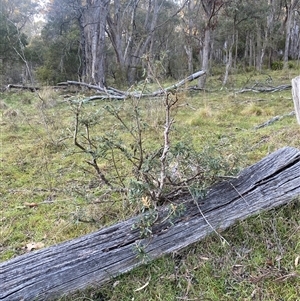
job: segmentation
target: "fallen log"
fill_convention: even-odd
[[[40,87],[34,86],[28,86],[13,84],[9,84],[8,86],[7,84],[6,90],[8,91],[12,89],[15,89],[28,90],[32,92],[34,92],[40,89]]]
[[[265,87],[255,85],[251,88],[245,88],[235,92],[236,93],[254,92],[255,93],[264,93],[268,92],[270,93],[279,92],[285,90],[290,90],[292,86],[290,85],[280,85],[276,87],[269,86]]]
[[[93,96],[85,99],[83,102],[99,99],[114,99],[123,100],[129,97],[143,98],[146,97],[154,97],[162,95],[169,92],[174,91],[188,82],[190,82],[206,74],[207,73],[201,70],[196,72],[182,80],[166,88],[163,88],[150,93],[144,93],[140,91],[134,91],[132,92],[128,91],[124,91],[118,90],[112,87],[101,87],[96,85],[88,84],[83,82],[71,81],[66,82],[70,85],[74,85],[86,87],[98,91],[100,95]],[[64,82],[59,84],[65,84]]]
[[[263,128],[272,124],[277,121],[281,120],[282,118],[294,116],[295,115],[295,111],[291,111],[290,113],[282,115],[278,115],[274,117],[273,117],[267,121],[254,127],[256,129],[258,129]]]
[[[191,199],[183,201],[184,209],[183,215],[168,219],[170,212],[167,206],[159,209],[157,213],[157,219],[152,228],[151,238],[141,239],[138,228],[133,227],[144,216],[138,216],[82,237],[47,248],[20,256],[0,264],[1,281],[0,286],[0,300],[6,301],[23,300],[47,300],[95,285],[101,285],[115,276],[129,271],[145,262],[145,258],[137,257],[137,251],[142,249],[148,261],[183,248],[202,239],[213,231],[227,228],[238,220],[242,220],[252,215],[287,203],[300,198],[300,150],[293,148],[287,147],[274,152],[257,163],[243,170],[237,178],[223,181],[212,187],[205,198],[196,200]]]

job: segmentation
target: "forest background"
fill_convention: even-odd
[[[254,70],[292,68],[293,64],[289,60],[298,60],[300,56],[300,0],[256,0],[252,1],[238,0],[190,0],[186,1],[156,0],[105,1],[95,0],[53,0],[49,1],[17,0],[1,0],[0,31],[0,54],[1,82],[4,84],[38,82],[44,84],[55,84],[60,81],[77,80],[100,85],[129,86],[146,78],[151,81],[149,66],[153,66],[157,79],[179,79],[199,70],[204,70],[209,75],[219,75],[223,85],[228,84],[228,75],[233,72]],[[198,88],[204,88],[206,77],[201,77],[198,81]]]

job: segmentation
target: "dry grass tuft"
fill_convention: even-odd
[[[199,109],[195,112],[193,117],[191,118],[190,123],[191,126],[198,126],[200,125],[207,120],[213,119],[216,115],[215,111],[214,113],[211,107],[206,105],[205,107]]]
[[[7,109],[8,107],[6,103],[4,101],[0,100],[0,109],[3,110]]]
[[[10,118],[10,119],[15,118],[19,116],[21,114],[19,110],[11,108],[8,108],[8,109],[4,111],[3,116]]]
[[[59,97],[59,95],[57,91],[50,87],[45,87],[39,91],[39,96],[42,101],[42,107],[45,108],[51,108],[57,105],[57,101]]]
[[[263,115],[263,109],[255,104],[253,103],[251,103],[251,104],[247,106],[241,111],[241,115],[246,116],[259,116]]]

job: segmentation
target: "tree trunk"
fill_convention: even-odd
[[[184,22],[186,23],[186,27],[185,29],[183,24],[184,38],[185,36],[184,43],[184,47],[186,55],[187,55],[188,69],[189,74],[193,74],[193,46],[192,48],[193,32],[194,24],[192,16],[193,12],[196,8],[196,2],[190,1],[187,2],[186,7],[187,13],[183,15],[188,19]]]
[[[181,249],[204,238],[210,233],[223,230],[236,222],[265,210],[280,206],[300,197],[300,151],[294,148],[287,147],[277,151],[245,170],[235,179],[223,181],[211,188],[205,199],[191,200],[178,200],[184,207],[184,211],[180,215],[172,216],[172,224],[170,220],[170,207],[163,207],[158,210],[156,222],[152,226],[151,238],[140,238],[140,229],[135,227],[143,216],[138,216],[103,229],[91,234],[47,248],[16,257],[0,264],[1,277],[0,288],[0,301],[35,300],[49,300],[82,289],[93,286],[99,286],[114,277],[130,270],[146,262]]]
[[[206,72],[206,75],[200,78],[198,82],[198,88],[203,89],[205,85],[207,76],[209,72],[209,63],[211,47],[211,34],[215,28],[217,24],[218,18],[218,14],[222,7],[226,2],[222,0],[201,0],[204,16],[205,23],[204,32],[204,40],[202,49],[202,70]]]
[[[300,1],[298,0],[291,0],[290,4],[286,7],[287,14],[286,18],[285,31],[286,35],[285,40],[285,45],[284,54],[283,58],[284,64],[283,68],[286,69],[288,68],[288,60],[290,47],[291,31],[293,17],[295,8],[299,3]]]
[[[162,8],[162,3],[157,0],[149,1],[145,18],[142,30],[138,32],[136,28],[136,16],[139,0],[134,0],[122,10],[121,4],[119,0],[114,0],[114,11],[109,13],[107,20],[108,22],[107,32],[115,52],[120,71],[122,72],[122,77],[125,72],[129,84],[133,84],[136,80],[138,66],[141,62],[142,56],[148,51],[147,55],[150,59],[152,56],[152,49],[151,44],[154,40],[155,29],[156,27],[159,13]]]
[[[240,32],[236,31],[235,36],[235,50],[234,63],[234,67],[236,70],[237,66],[238,50],[239,34],[239,33]]]
[[[249,66],[250,68],[253,64],[253,47],[254,49],[253,44],[252,35],[250,32],[249,39]]]
[[[191,46],[187,44],[188,45],[184,45],[184,47],[187,57],[188,66],[188,70],[189,74],[193,73],[193,55],[192,48]]]
[[[226,65],[224,77],[223,81],[223,85],[226,85],[228,80],[229,72],[232,66],[232,52],[234,41],[234,37],[233,37],[231,42],[230,43],[229,49],[227,50],[226,59]]]
[[[290,35],[292,19],[292,13],[290,9],[291,8],[288,8],[287,13],[287,18],[285,28],[285,35],[286,33],[285,40],[285,46],[283,60],[284,63],[283,68],[286,69],[288,68],[288,57],[289,51],[290,39]]]
[[[127,80],[127,74],[129,66],[130,57],[132,53],[132,49],[134,37],[133,35],[134,33],[136,13],[137,7],[139,0],[135,0],[130,3],[126,7],[124,11],[122,9],[121,4],[119,0],[115,0],[113,6],[114,10],[109,12],[107,20],[107,30],[108,36],[112,44],[116,56],[117,66],[118,64],[117,73],[117,79],[123,82]],[[128,24],[126,29],[126,33],[124,35],[124,25],[128,22]],[[129,22],[125,19],[131,20]]]
[[[108,11],[109,0],[89,0],[86,5],[83,9],[83,14],[80,19],[81,36],[81,45],[83,54],[83,58],[84,62],[82,66],[83,69],[82,72],[84,80],[98,85],[102,87],[105,85],[105,34],[106,22]]]
[[[291,58],[294,60],[296,60],[300,58],[300,25],[297,23],[300,22],[294,19],[293,25],[291,29],[291,35],[290,52]]]
[[[204,39],[202,51],[202,70],[206,72],[206,73],[204,76],[199,78],[198,83],[198,88],[203,89],[205,86],[209,64],[210,45],[211,31],[211,29],[207,26],[205,29]]]

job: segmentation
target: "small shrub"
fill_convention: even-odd
[[[207,119],[212,117],[213,115],[213,113],[210,107],[206,106],[205,107],[200,109],[195,113],[195,117],[191,120],[191,125],[196,126],[201,125],[203,120],[203,119]]]
[[[241,112],[242,115],[247,116],[259,116],[264,115],[264,110],[260,107],[252,103],[253,104],[251,104],[243,109]]]
[[[283,68],[283,62],[281,61],[274,61],[273,63],[272,61],[271,68],[273,70],[282,70]]]
[[[294,69],[294,67],[295,67],[293,62],[288,62],[288,68],[290,69]]]

